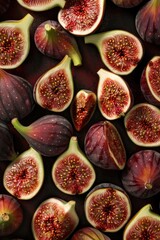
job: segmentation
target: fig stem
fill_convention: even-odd
[[[75,209],[75,204],[77,203],[73,200],[71,200],[65,204],[65,211],[68,212]]]
[[[13,118],[11,121],[12,124],[17,131],[21,134],[23,135],[21,136],[25,135],[26,131],[27,129],[28,131],[28,127],[22,125],[17,118]]]
[[[28,31],[28,29],[31,25],[33,23],[34,17],[30,14],[29,13],[25,15],[19,22],[19,24],[22,24],[20,25],[25,26],[27,31]]]

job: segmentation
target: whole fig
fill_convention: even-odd
[[[114,4],[120,7],[125,8],[131,8],[139,5],[143,0],[111,0]]]

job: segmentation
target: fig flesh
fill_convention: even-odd
[[[35,103],[33,97],[33,89],[31,84],[26,80],[18,76],[9,73],[4,70],[0,69],[0,113],[1,111],[0,118],[1,120],[7,123],[11,121],[12,119],[16,117],[20,119],[21,119],[27,116],[33,110]]]
[[[152,150],[142,150],[140,151],[135,153],[131,156],[127,162],[126,167],[122,173],[122,182],[125,189],[128,192],[132,195],[139,198],[148,198],[153,196],[160,192],[160,153],[156,151]]]
[[[44,108],[54,112],[61,112],[67,109],[71,103],[73,97],[74,91],[74,87],[72,74],[71,69],[71,58],[66,55],[61,62],[49,70],[41,76],[39,78],[36,82],[34,86],[34,98],[37,104]]]
[[[32,220],[32,230],[34,237],[35,240],[51,239],[58,240],[65,240],[75,229],[78,224],[79,220],[79,219],[75,210],[75,201],[71,201],[67,202],[61,199],[51,198],[49,198],[40,204],[34,214]]]
[[[160,64],[160,56],[154,56],[148,63],[146,67],[144,69],[141,76],[141,83],[140,81],[141,90],[146,100],[151,104],[158,106],[160,106],[160,70],[159,72]]]
[[[139,5],[143,0],[112,0],[112,1],[116,6],[124,8],[131,8]]]
[[[116,232],[118,231],[126,224],[130,217],[131,213],[131,205],[130,200],[127,194],[119,187],[113,184],[104,183],[99,185],[92,189],[88,195],[86,197],[84,205],[86,218],[91,225],[101,231],[106,232]]]
[[[104,234],[99,231],[98,229],[91,227],[85,227],[83,228],[82,228],[76,231],[72,237],[71,240],[110,240],[110,238]]]
[[[20,5],[27,9],[34,11],[45,11],[51,9],[55,7],[64,7],[65,3],[65,0],[17,0]]]
[[[53,166],[52,171],[52,178],[57,188],[61,191],[67,194],[73,195],[78,194],[82,194],[89,190],[93,184],[95,180],[96,176],[94,169],[80,148],[78,144],[78,140],[76,136],[72,136],[70,140],[69,146],[67,150],[57,158]]]
[[[16,117],[12,121],[12,123],[16,130],[25,138],[29,145],[35,149],[36,151],[45,156],[52,156],[52,157],[60,154],[66,150],[69,144],[70,138],[73,134],[73,130],[72,126],[68,120],[64,117],[59,115],[45,115],[33,122],[29,125],[27,126],[23,126]]]
[[[139,146],[148,147],[156,147],[160,146],[160,110],[156,107],[150,104],[146,103],[141,103],[134,105],[126,115],[124,119],[124,123],[126,130],[127,133],[132,142]]]
[[[101,121],[96,123],[91,126],[86,134],[84,144],[85,151],[86,155],[91,162],[95,165],[104,169],[112,169],[121,170],[124,168],[126,161],[126,152],[121,138],[117,129],[111,122],[107,121]]]
[[[8,165],[4,173],[3,179],[3,183],[6,190],[12,195],[19,199],[27,200],[32,198],[37,194],[41,187],[43,183],[44,178],[44,174],[43,161],[41,155],[33,149],[31,148],[24,152],[19,155],[15,160]]]
[[[119,118],[125,114],[129,109],[131,107],[132,101],[132,96],[131,91],[126,83],[123,79],[123,78],[113,73],[103,69],[101,69],[97,72],[99,76],[99,77],[98,89],[97,90],[98,106],[101,113],[107,120],[114,120]]]
[[[72,34],[80,36],[84,36],[89,34],[95,31],[99,26],[103,18],[104,13],[105,9],[105,0],[67,0],[65,5],[64,8],[60,9],[59,13],[58,14],[58,20],[62,27]]]
[[[70,110],[71,114],[72,121],[76,130],[79,131],[83,128],[85,127],[92,117],[95,111],[96,105],[96,98],[97,98],[95,93],[89,90],[84,89],[80,89],[82,90],[78,91],[73,100],[71,106]]]
[[[33,16],[28,13],[28,14],[23,17],[22,19],[18,20],[12,20],[0,22],[0,68],[5,69],[13,69],[18,67],[24,62],[28,55],[30,50],[30,33],[29,31],[34,19]]]
[[[133,239],[140,240],[144,239],[147,240],[160,239],[160,215],[157,214],[152,211],[152,207],[151,204],[148,204],[143,207],[136,213],[126,226],[124,232],[123,236],[123,240],[135,240]]]
[[[0,194],[0,237],[5,236],[7,236],[13,233],[19,228],[22,223],[23,219],[23,213],[22,208],[18,201],[13,197],[9,195],[5,194]]]
[[[105,32],[99,33],[98,33],[87,36],[85,36],[85,42],[86,44],[90,43],[95,45],[97,47],[100,54],[101,59],[107,68],[114,73],[120,75],[127,75],[129,74],[135,69],[142,58],[143,54],[143,50],[142,45],[138,38],[131,33],[123,30],[113,30]]]

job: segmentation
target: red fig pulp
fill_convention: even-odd
[[[48,10],[55,7],[64,7],[65,3],[65,0],[17,0],[20,5],[27,9],[34,11],[43,11]]]

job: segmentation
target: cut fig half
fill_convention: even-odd
[[[39,78],[35,83],[33,93],[34,91],[34,98],[37,104],[38,104],[42,107],[51,111],[57,112],[61,112],[67,109],[69,106],[72,100],[74,92],[74,87],[72,74],[71,69],[71,59],[70,57],[66,55],[60,63],[49,70],[40,77]]]
[[[89,190],[93,184],[95,180],[96,176],[94,168],[92,166],[80,148],[78,144],[78,140],[76,136],[72,136],[70,140],[70,143],[68,149],[56,159],[52,169],[52,178],[57,188],[61,191],[67,194],[73,195],[78,194],[82,194]]]
[[[30,47],[30,33],[29,31],[34,19],[33,16],[28,13],[28,14],[21,19],[19,20],[12,20],[0,22],[0,68],[5,69],[12,69],[16,68],[22,64],[27,57],[29,53]]]
[[[127,133],[132,142],[139,146],[148,147],[156,147],[160,146],[160,110],[156,107],[150,104],[146,103],[139,103],[141,104],[134,105],[129,111],[126,115],[124,119],[124,123],[126,130]]]
[[[80,1],[74,0],[66,0],[66,4],[65,4],[64,8],[60,9],[59,13],[58,14],[58,20],[62,27],[72,34],[80,36],[84,36],[89,34],[95,31],[99,26],[103,18],[104,13],[105,9],[105,0],[78,0]]]
[[[98,104],[99,109],[102,115],[108,120],[114,120],[120,118],[120,117],[125,115],[125,114],[130,108],[132,104],[132,102],[133,96],[129,87],[122,77],[103,69],[100,69],[97,73],[99,76],[99,80],[97,92]]]
[[[100,56],[103,62],[108,69],[114,73],[120,75],[127,75],[129,74],[135,69],[142,58],[143,54],[143,50],[142,45],[138,38],[134,35],[129,32],[122,30],[113,30],[105,32],[99,33],[98,33],[87,36],[85,36],[85,42],[86,44],[90,43],[95,45],[98,49],[100,54]]]
[[[125,228],[123,236],[123,240],[140,240],[144,239],[147,240],[160,239],[160,215],[157,214],[152,211],[152,207],[151,204],[147,204],[138,211],[128,223]]]
[[[106,232],[116,232],[120,230],[127,222],[129,219],[131,215],[131,205],[130,200],[127,194],[119,187],[113,184],[105,183],[98,185],[93,188],[86,197],[84,205],[86,218],[91,225],[101,231]]]
[[[45,11],[51,9],[55,7],[58,7],[63,8],[65,4],[65,0],[17,0],[18,3],[25,8],[33,11]]]
[[[41,155],[32,148],[30,148],[24,152],[19,155],[15,160],[8,165],[4,173],[3,179],[3,183],[6,190],[12,195],[19,199],[27,200],[32,198],[37,194],[41,187],[43,183],[44,178],[44,174],[43,161]]]

